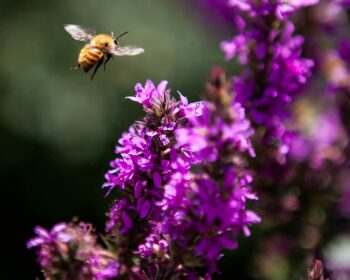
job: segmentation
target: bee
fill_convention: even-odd
[[[80,41],[88,42],[81,50],[78,57],[78,62],[77,66],[72,69],[82,68],[85,73],[94,67],[95,67],[91,77],[91,81],[92,80],[97,71],[103,63],[104,70],[109,60],[114,56],[132,56],[140,54],[144,52],[143,48],[132,46],[121,46],[117,40],[129,32],[125,32],[118,36],[114,38],[113,31],[111,35],[105,34],[100,34],[96,35],[95,29],[87,28],[82,26],[71,24],[65,24],[64,29],[71,35],[73,39]]]

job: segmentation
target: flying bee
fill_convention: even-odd
[[[95,66],[91,79],[92,80],[97,71],[103,63],[104,69],[109,60],[114,56],[132,56],[140,54],[144,52],[143,48],[132,46],[123,46],[119,45],[118,39],[129,32],[125,32],[115,38],[112,33],[111,35],[105,34],[100,34],[96,35],[95,29],[87,28],[82,26],[71,24],[65,24],[64,27],[67,32],[71,35],[73,39],[80,41],[88,42],[81,50],[78,57],[78,64],[74,69],[82,68],[86,73]]]

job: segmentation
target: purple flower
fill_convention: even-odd
[[[160,99],[162,95],[163,95],[166,88],[168,82],[166,81],[162,81],[156,88],[151,80],[147,80],[145,85],[144,87],[139,83],[135,86],[136,96],[131,96],[126,98],[132,100],[141,104],[146,108],[152,108],[152,103],[155,102]]]
[[[93,279],[100,280],[109,279],[117,276],[119,265],[114,255],[97,244],[96,237],[92,234],[90,225],[81,222],[79,225],[73,224],[59,223],[53,227],[50,231],[38,226],[34,230],[37,236],[29,240],[27,244],[27,248],[37,248],[37,252],[40,265],[45,274],[48,279],[72,279],[84,280]]]
[[[58,223],[52,228],[50,232],[49,232],[45,229],[39,226],[35,227],[34,231],[37,235],[38,236],[31,239],[27,242],[27,248],[30,249],[34,247],[40,246],[46,243],[55,242],[55,241],[60,242],[64,242],[64,243],[68,242],[71,238],[71,236],[66,233],[67,225],[66,223]]]

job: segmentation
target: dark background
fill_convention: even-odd
[[[104,198],[104,191],[100,189],[104,181],[104,173],[109,169],[109,161],[113,158],[116,141],[132,122],[142,115],[141,107],[124,97],[133,94],[135,83],[150,79],[157,83],[166,78],[174,93],[179,90],[191,100],[199,99],[202,89],[202,83],[211,67],[217,64],[224,64],[223,55],[218,47],[219,42],[229,34],[223,26],[216,28],[213,21],[214,13],[207,19],[199,6],[189,6],[178,1],[112,0],[98,1],[94,0],[28,1],[1,0],[0,5],[0,87],[0,155],[2,223],[2,255],[4,259],[1,263],[0,271],[1,279],[35,279],[39,274],[34,252],[26,249],[26,241],[34,235],[33,226],[40,225],[49,228],[57,222],[70,220],[75,215],[82,220],[91,222],[100,230],[104,229],[105,214],[110,200]],[[96,27],[97,32],[118,34],[129,30],[129,34],[121,39],[121,44],[133,44],[141,46],[147,51],[138,57],[119,57],[109,64],[106,72],[100,71],[93,81],[81,71],[69,71],[70,67],[75,65],[78,53],[83,44],[72,39],[63,29],[64,22]],[[234,268],[228,257],[222,266],[224,272]]]

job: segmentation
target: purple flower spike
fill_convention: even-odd
[[[297,0],[289,1],[262,1],[240,0],[229,0],[229,5],[238,9],[247,15],[245,22],[245,29],[231,40],[222,42],[221,47],[225,54],[226,60],[238,56],[239,63],[250,66],[240,77],[233,77],[233,89],[236,99],[247,111],[248,116],[253,120],[254,127],[263,131],[262,141],[264,145],[272,146],[276,151],[270,154],[280,163],[285,163],[290,149],[291,138],[293,134],[287,130],[285,122],[290,116],[290,105],[300,91],[301,87],[305,85],[311,75],[311,70],[314,65],[313,60],[300,58],[304,37],[292,35],[295,29],[293,23],[285,19],[298,9],[318,3],[318,0],[302,1]]]
[[[149,192],[157,192],[162,182],[163,175],[171,171],[171,167],[164,164],[170,161],[168,157],[171,147],[171,140],[176,129],[184,123],[190,118],[201,115],[203,106],[201,102],[189,104],[186,98],[180,95],[180,101],[176,101],[170,94],[170,91],[166,89],[167,81],[162,82],[156,87],[149,79],[143,87],[140,83],[136,85],[136,97],[127,97],[143,105],[143,107],[147,114],[145,118],[130,128],[128,133],[124,133],[119,141],[120,146],[116,146],[116,153],[121,155],[111,163],[112,169],[105,176],[107,182],[102,186],[107,188],[112,189],[118,186],[122,189],[127,185],[137,187],[137,198],[144,195],[145,190],[143,190],[149,179],[153,180],[156,189]],[[157,163],[160,150],[165,153],[159,164]]]

